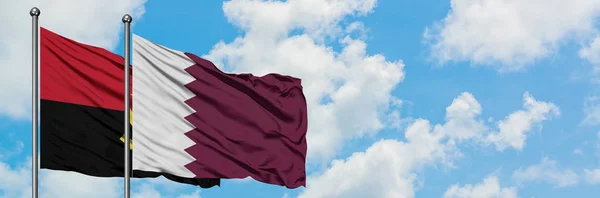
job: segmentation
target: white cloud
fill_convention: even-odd
[[[144,181],[139,180],[138,179],[139,183],[132,191],[131,197],[136,198],[169,198],[173,197],[180,198],[201,198],[199,189],[197,189],[198,187],[191,187],[197,190],[187,194],[182,193],[182,187],[190,186],[186,184],[181,184],[164,179],[164,177],[160,177],[159,179],[144,179]],[[162,180],[157,183],[156,180]]]
[[[560,113],[559,108],[552,103],[540,101],[538,101],[530,94],[526,92],[523,97],[523,105],[525,109],[517,111],[512,113],[503,120],[498,122],[498,131],[492,133],[487,136],[486,141],[495,145],[498,151],[502,151],[508,147],[512,147],[518,150],[522,150],[524,148],[527,134],[534,125],[539,125],[543,121],[550,119],[559,115]]]
[[[592,96],[585,99],[583,110],[585,115],[584,121],[583,119],[582,123],[583,125],[594,126],[600,125],[600,97],[598,96]]]
[[[585,47],[579,51],[579,56],[584,59],[588,60],[589,62],[595,66],[593,72],[596,73],[600,73],[600,35],[597,36],[597,37],[590,42],[588,46]]]
[[[298,197],[309,197],[313,198],[326,197],[414,197],[416,185],[419,181],[416,174],[424,167],[437,165],[453,166],[453,161],[462,156],[457,147],[458,143],[469,140],[481,141],[488,127],[477,119],[483,110],[472,94],[465,92],[458,96],[446,109],[446,123],[432,126],[428,120],[417,119],[406,128],[405,135],[406,141],[384,139],[375,143],[365,151],[356,153],[344,160],[336,160],[331,163],[331,167],[322,173],[309,176],[307,189]],[[484,185],[493,185],[493,178]],[[510,194],[510,189],[498,192]]]
[[[0,22],[0,43],[0,114],[20,119],[29,119],[30,115],[31,95],[31,18],[28,11],[35,5],[41,10],[40,25],[69,38],[89,44],[111,49],[117,45],[121,31],[122,23],[121,19],[124,14],[129,13],[138,20],[144,12],[144,4],[147,0],[96,0],[90,1],[68,0],[43,1],[39,0],[22,0],[16,1],[0,0],[0,18],[5,19]]]
[[[161,196],[159,191],[154,188],[151,184],[143,184],[136,188],[135,190],[131,195],[131,197],[136,198],[160,198]]]
[[[517,189],[514,187],[501,187],[498,178],[495,176],[489,176],[480,183],[474,185],[470,184],[465,185],[461,187],[457,184],[453,185],[447,189],[444,194],[444,198],[514,198],[518,197],[517,194]]]
[[[39,171],[39,196],[52,198],[56,197],[65,198],[76,198],[85,197],[94,198],[117,197],[121,196],[122,192],[119,180],[114,178],[99,178],[87,176],[73,172],[57,171],[51,171],[43,169]],[[0,175],[2,175],[2,182],[0,182],[0,197],[7,198],[24,197],[31,197],[31,158],[20,164],[15,167],[9,165],[4,162],[0,161]]]
[[[132,179],[132,186],[136,187],[132,188],[132,197],[137,198],[159,198],[163,197],[190,198],[200,198],[200,192],[199,187],[191,186],[187,184],[179,183],[170,180],[163,177],[157,177],[159,178],[139,179],[136,178]],[[187,194],[183,193],[189,189],[196,189],[196,190]]]
[[[451,61],[469,61],[476,64],[493,65],[500,63],[499,71],[513,71],[522,69],[528,64],[536,60],[557,52],[561,44],[570,39],[584,40],[591,38],[595,35],[594,23],[596,18],[600,13],[600,0],[581,0],[576,3],[562,0],[510,0],[506,1],[486,0],[451,0],[451,9],[445,18],[426,30],[425,39],[431,43],[432,57],[442,62]]]
[[[287,36],[290,30],[298,28],[303,29],[312,37],[321,39],[326,36],[331,36],[343,30],[338,24],[343,18],[349,15],[365,15],[371,12],[376,5],[377,0],[339,0],[331,1],[309,0],[300,1],[296,0],[283,2],[279,1],[232,0],[224,3],[223,8],[226,15],[229,21],[244,29],[249,33],[259,37],[266,38],[274,36],[281,38]]]
[[[40,197],[80,198],[82,197],[91,198],[95,198],[118,197],[122,195],[122,182],[118,182],[120,179],[110,178],[97,178],[88,176],[73,172],[53,171],[43,170],[44,175],[41,179],[40,186]]]
[[[373,11],[377,0],[347,0],[325,1],[314,0],[304,1],[265,1],[233,0],[225,2],[223,6],[224,12],[229,21],[243,29],[245,33],[230,43],[219,42],[205,57],[226,70],[234,72],[249,72],[259,76],[268,73],[278,73],[300,77],[303,81],[303,86],[309,109],[309,127],[307,136],[309,145],[308,156],[311,162],[328,160],[341,148],[344,141],[351,138],[374,134],[385,126],[386,113],[389,109],[389,104],[392,99],[391,92],[404,77],[403,63],[397,59],[392,61],[379,54],[366,54],[367,43],[360,39],[350,37],[351,33],[364,30],[360,23],[351,23],[346,27],[339,22],[344,18],[353,15],[365,15]],[[329,40],[337,41],[342,47],[341,51],[336,51],[329,45]],[[323,99],[330,102],[322,103]]]
[[[460,141],[462,140],[469,139],[475,137],[480,137],[487,129],[482,120],[475,120],[482,112],[482,107],[474,97],[471,93],[463,93],[453,101],[451,105],[446,108],[446,123],[443,128],[446,131],[447,135]]]
[[[593,170],[588,169],[584,169],[583,178],[588,184],[600,184],[600,168],[596,169],[591,169]],[[598,131],[597,134],[597,140],[600,142],[600,131]],[[600,147],[600,143],[598,145],[599,149]]]
[[[414,171],[428,164],[440,161],[445,155],[444,151],[446,146],[440,141],[444,136],[438,131],[431,131],[431,127],[429,121],[420,119],[407,128],[406,133],[407,142],[403,142],[394,140],[382,140],[375,143],[364,152],[355,153],[350,157],[345,160],[336,160],[332,162],[331,168],[321,175],[309,177],[307,189],[298,197],[300,198],[311,197],[309,198],[330,197],[391,197],[414,197],[414,183],[416,179]]]
[[[185,194],[177,196],[177,198],[201,198],[200,194],[200,190],[197,190],[189,194]]]
[[[414,121],[412,117],[407,117],[403,115],[400,114],[401,110],[408,106],[412,104],[410,101],[405,101],[398,98],[392,96],[389,107],[391,110],[387,115],[385,119],[384,120],[384,124],[386,128],[394,130],[399,129],[403,129],[407,127],[410,123]]]
[[[43,169],[39,171],[39,197],[50,198],[79,198],[83,197],[90,198],[98,198],[123,197],[123,178],[110,178],[94,177],[81,174],[74,172],[50,170]],[[163,177],[143,179],[132,178],[131,183],[131,195],[135,198],[157,198],[166,197],[189,198],[200,198],[200,189],[187,194],[182,193],[186,187],[192,187],[187,184],[183,184],[171,181]],[[0,174],[2,177],[2,182],[0,182],[0,198],[24,198],[31,197],[31,162],[30,158],[24,162],[16,166],[12,166],[0,160]]]
[[[0,182],[0,198],[17,198],[21,197],[23,198],[27,197],[31,197],[30,191],[31,185],[30,181],[31,175],[31,160],[28,160],[28,162],[18,166],[19,167],[12,167],[7,164],[0,161],[0,174],[2,178],[2,182]]]
[[[513,173],[513,178],[517,183],[521,184],[527,182],[546,182],[554,185],[557,187],[563,187],[572,186],[578,184],[578,178],[577,174],[573,171],[569,169],[563,169],[559,167],[556,161],[547,158],[543,158],[540,164],[530,166],[525,169],[520,168]]]
[[[587,169],[584,169],[584,177],[586,182],[590,184],[600,184],[600,169],[595,169],[591,170]]]

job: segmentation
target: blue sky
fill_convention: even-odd
[[[573,4],[558,0],[497,1],[433,0],[411,1],[372,0],[304,1],[180,1],[106,0],[81,4],[63,0],[51,3],[43,1],[12,2],[0,10],[0,29],[16,29],[12,32],[0,32],[0,129],[0,176],[8,175],[0,183],[0,197],[27,197],[30,176],[27,161],[31,156],[30,83],[29,48],[22,43],[29,43],[29,17],[25,14],[34,4],[42,10],[41,25],[73,39],[107,48],[121,55],[123,50],[120,18],[125,12],[134,15],[133,33],[170,48],[204,56],[228,72],[251,72],[258,75],[275,72],[302,77],[309,106],[309,147],[307,188],[290,189],[249,180],[224,180],[219,188],[201,189],[160,179],[135,180],[132,187],[134,196],[145,197],[297,197],[593,197],[600,192],[600,59],[600,0],[586,0]],[[122,180],[92,178],[72,173],[42,170],[40,181],[42,197],[122,197]]]

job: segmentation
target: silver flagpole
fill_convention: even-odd
[[[123,16],[122,20],[124,24],[124,33],[125,31],[124,40],[124,60],[125,58],[124,67],[124,77],[125,81],[124,86],[125,90],[124,95],[124,107],[125,117],[124,123],[125,133],[124,137],[125,141],[124,148],[125,155],[124,184],[124,198],[130,198],[130,173],[131,168],[130,155],[130,138],[129,122],[130,116],[130,106],[129,102],[130,98],[130,73],[129,69],[130,61],[130,29],[132,18],[129,14]]]
[[[38,18],[40,14],[40,10],[36,7],[33,7],[30,11],[30,15],[32,18],[32,198],[38,198],[38,137],[38,73],[38,40],[39,29]]]

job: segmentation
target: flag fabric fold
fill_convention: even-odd
[[[72,171],[87,175],[99,177],[124,177],[124,142],[120,139],[124,133],[124,76],[123,67],[124,59],[120,56],[101,48],[80,43],[57,34],[42,27],[40,31],[40,167],[44,169],[68,171]],[[195,177],[182,177],[158,171],[133,170],[132,177],[142,178],[163,176],[173,181],[195,185],[206,188],[221,184],[217,178],[208,179]],[[135,151],[135,142],[131,148]]]
[[[208,60],[154,43],[134,34],[132,59],[134,67],[133,84],[134,105],[133,135],[136,139],[132,165],[135,170],[160,171],[183,177],[208,178],[243,178],[250,177],[261,182],[295,188],[306,185],[305,163],[307,148],[306,138],[307,126],[307,107],[300,78],[271,73],[260,77],[249,74],[229,74],[221,71]]]

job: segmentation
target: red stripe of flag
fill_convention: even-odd
[[[124,58],[105,49],[80,43],[52,32],[42,27],[40,31],[40,95],[41,99],[108,109],[115,110],[123,110],[124,74],[123,70]]]

